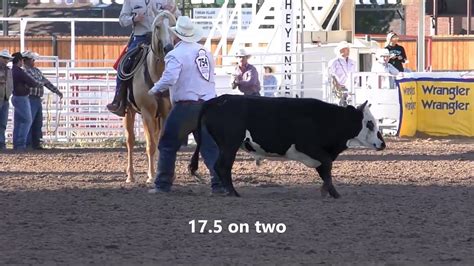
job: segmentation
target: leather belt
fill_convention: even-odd
[[[200,99],[198,100],[186,100],[176,101],[176,104],[193,104],[204,103],[204,100]]]

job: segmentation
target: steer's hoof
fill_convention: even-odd
[[[233,197],[240,197],[239,193],[237,193],[234,189],[233,191],[229,191],[226,195],[226,196]]]
[[[328,192],[330,196],[336,199],[341,197],[340,196],[340,195],[336,190],[332,184],[330,185],[323,184],[321,188],[321,194],[322,198],[327,197]]]
[[[146,182],[147,184],[151,184],[154,183],[155,179],[154,181],[154,178],[148,178]]]
[[[126,180],[126,183],[131,183],[135,182],[135,179],[133,178],[128,177]]]
[[[328,191],[325,186],[322,186],[320,190],[321,194],[321,198],[326,198],[328,195]]]
[[[329,194],[334,198],[336,198],[334,199],[340,198],[340,194],[334,189],[336,188],[331,188],[329,190]]]

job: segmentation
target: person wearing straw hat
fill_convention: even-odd
[[[7,49],[3,49],[0,53],[0,150],[6,149],[6,142],[5,133],[7,125],[8,119],[9,104],[9,100],[13,90],[13,82],[12,73],[11,69],[6,65],[12,59],[12,57]]]
[[[42,85],[34,87],[29,87],[30,92],[29,97],[30,104],[31,108],[32,118],[32,124],[28,134],[27,141],[27,146],[33,149],[40,150],[44,148],[41,146],[42,134],[43,119],[42,110],[42,98],[44,94],[44,87],[48,88],[52,92],[58,95],[61,100],[63,95],[58,89],[58,88],[51,83],[35,65],[35,61],[39,58],[39,54],[31,51],[26,51],[22,53],[24,64],[24,70],[32,77]]]
[[[347,106],[347,99],[348,95],[347,92],[350,85],[350,81],[349,78],[351,73],[356,71],[356,65],[355,61],[349,58],[350,52],[350,44],[345,41],[341,41],[336,47],[334,51],[337,57],[329,62],[329,72],[336,94],[340,99],[339,105],[343,106]]]
[[[394,66],[399,72],[404,72],[404,71],[403,63],[405,63],[407,59],[406,53],[404,47],[398,44],[399,38],[397,34],[393,32],[389,32],[387,35],[386,39],[385,48],[386,50],[387,48],[390,53],[390,58],[388,62]]]
[[[389,63],[390,57],[391,55],[389,50],[387,49],[378,49],[375,54],[376,58],[376,62],[373,65],[371,71],[377,73],[388,73],[392,75],[397,75],[401,72],[391,64]]]
[[[170,30],[174,36],[174,49],[165,56],[165,69],[161,77],[149,91],[149,95],[161,97],[165,91],[169,90],[171,102],[173,106],[166,120],[158,146],[159,154],[156,179],[154,189],[149,190],[149,193],[170,192],[175,174],[175,164],[177,152],[184,141],[191,132],[196,138],[201,137],[203,146],[200,151],[210,172],[212,193],[221,193],[225,192],[215,171],[214,166],[217,160],[219,149],[205,128],[203,128],[201,136],[196,135],[199,114],[204,102],[216,97],[215,80],[215,66],[212,54],[203,46],[197,42],[202,39],[203,33],[200,27],[194,24],[188,16],[182,16],[178,18],[175,28],[171,26]]]
[[[389,75],[395,76],[401,74],[393,65],[389,63],[389,60],[391,55],[389,49],[378,49],[375,54],[375,62],[373,63],[371,71],[380,74],[372,78],[370,84],[374,85],[378,88],[388,87],[389,88],[395,88],[395,79]]]
[[[238,64],[235,69],[232,75],[232,79],[231,83],[232,89],[238,88],[244,95],[256,96],[260,96],[260,83],[257,70],[254,66],[248,63],[248,61],[251,56],[245,49],[240,48],[235,55],[238,61]]]
[[[11,55],[13,56],[12,63],[13,90],[12,103],[14,107],[14,118],[13,141],[13,146],[15,150],[26,150],[27,136],[31,126],[32,121],[31,108],[29,97],[30,92],[29,88],[40,86],[43,84],[36,81],[21,68],[23,65],[23,58],[22,53],[18,52]]]

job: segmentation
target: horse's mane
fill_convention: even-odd
[[[170,12],[167,10],[163,10],[157,15],[156,15],[152,25],[155,27],[159,20],[160,19],[165,16],[166,16],[170,19],[170,23],[171,25],[175,25],[176,23],[176,19],[174,15]]]

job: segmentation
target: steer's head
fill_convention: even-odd
[[[385,142],[382,135],[379,130],[376,120],[372,114],[369,109],[371,105],[367,105],[367,100],[365,103],[357,107],[358,110],[362,111],[363,115],[362,124],[362,128],[358,135],[354,139],[359,142],[363,146],[377,150],[383,150],[386,146]]]

